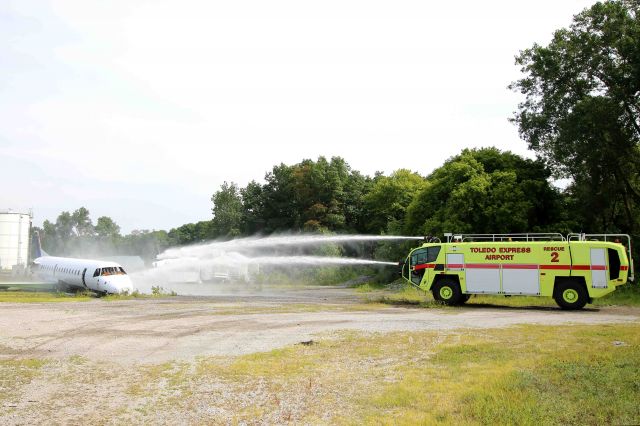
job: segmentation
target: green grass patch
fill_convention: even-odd
[[[197,367],[198,373],[204,375],[208,373],[212,373],[219,377],[226,378],[258,377],[267,378],[285,378],[297,376],[320,362],[320,355],[311,351],[298,348],[294,346],[285,348],[277,349],[271,351],[251,354],[239,357],[228,363],[220,363],[214,359],[213,362],[209,362],[205,359],[201,359]]]
[[[137,289],[130,293],[125,291],[121,293],[115,294],[110,294],[103,297],[104,301],[114,301],[123,300],[140,299],[161,298],[178,296],[176,292],[172,290],[167,290],[159,286],[152,286],[152,294],[146,294],[140,293]]]
[[[387,289],[371,291],[367,292],[364,299],[367,303],[380,304],[395,306],[411,306],[427,308],[438,307],[447,307],[442,303],[434,300],[431,294],[415,287],[407,284],[398,289]]]
[[[366,283],[361,290],[356,287],[356,292],[363,293],[367,303],[378,303],[396,306],[414,306],[427,308],[438,307],[446,307],[446,305],[434,300],[430,292],[425,292],[413,286],[406,284],[398,289],[380,288],[369,287]],[[465,304],[473,306],[482,305],[501,307],[557,307],[555,300],[550,297],[522,296],[480,295],[473,295]],[[620,287],[612,293],[601,298],[594,299],[593,304],[585,306],[640,306],[640,287],[633,284],[628,284]]]
[[[377,416],[384,416],[395,424],[469,423],[492,424],[637,424],[640,420],[640,408],[637,403],[640,397],[640,325],[605,325],[594,327],[543,327],[529,326],[488,332],[486,336],[463,336],[459,339],[439,345],[430,361],[421,365],[410,363],[399,368],[401,379],[394,383],[386,385],[382,391],[360,401],[367,407],[362,411],[365,423],[375,423]]]
[[[54,292],[26,291],[0,291],[0,302],[11,303],[32,303],[55,302],[79,302],[91,300],[91,295],[83,293],[78,293],[74,294]]]
[[[640,285],[637,283],[629,283],[618,287],[613,293],[601,298],[595,299],[593,304],[596,306],[610,306],[614,305],[625,306],[640,306]]]
[[[429,332],[363,336],[355,333],[345,333],[337,340],[322,341],[312,346],[297,345],[264,353],[242,356],[231,362],[218,358],[204,358],[199,361],[195,374],[203,380],[222,379],[228,386],[246,389],[261,383],[279,404],[288,398],[308,398],[302,414],[292,420],[305,423],[324,418],[321,423],[372,424],[637,424],[640,419],[640,345],[640,324],[627,325],[573,326],[556,327],[528,326],[486,331],[463,331],[445,335]],[[278,408],[275,403],[269,402],[258,411],[247,409],[238,410],[238,422],[254,419]],[[323,418],[322,406],[331,407],[332,416]]]
[[[386,285],[381,283],[365,283],[359,285],[355,287],[356,292],[361,293],[368,293],[385,289]]]
[[[20,360],[0,360],[0,406],[6,402],[15,402],[19,396],[21,388],[25,385],[29,383],[40,373],[40,369],[46,364],[46,361],[39,359],[24,359]]]
[[[56,370],[41,371],[42,361],[34,360],[0,362],[0,379],[18,390],[10,395],[11,402],[20,397],[20,387],[34,380],[64,383],[64,389],[91,382],[104,392],[121,392],[128,399],[129,406],[111,413],[115,422],[152,423],[180,419],[186,423],[353,424],[526,424],[640,424],[640,324],[608,325],[524,326],[499,329],[382,333],[341,332],[316,338],[312,344],[297,344],[265,352],[233,357],[200,357],[192,362],[170,362],[153,365],[119,366],[99,365],[81,357],[70,357]],[[70,404],[75,395],[55,394]],[[61,379],[60,370],[67,371],[67,379]]]

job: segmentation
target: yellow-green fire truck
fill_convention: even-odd
[[[402,276],[411,284],[425,291],[431,291],[435,299],[451,305],[464,303],[474,294],[500,295],[509,296],[520,295],[553,297],[560,307],[566,309],[581,309],[586,303],[610,293],[633,278],[633,265],[631,259],[631,238],[625,234],[570,234],[566,237],[560,234],[455,234],[447,233],[445,242],[433,237],[419,247],[412,250],[402,264]]]

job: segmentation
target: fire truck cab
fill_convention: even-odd
[[[444,243],[437,238],[431,238],[419,247],[412,250],[402,265],[402,276],[412,285],[426,291],[431,291],[435,299],[450,305],[465,303],[473,294],[482,294],[512,296],[519,295],[552,297],[562,309],[580,309],[593,300],[615,291],[617,287],[633,279],[633,265],[631,259],[631,241],[628,234],[570,234],[566,237],[560,234],[447,234]]]

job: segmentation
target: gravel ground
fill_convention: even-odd
[[[333,424],[336,412],[349,417],[354,399],[367,387],[398,378],[393,366],[400,362],[385,353],[377,358],[362,358],[356,362],[347,354],[328,364],[319,377],[310,373],[290,377],[285,373],[270,376],[267,372],[234,378],[224,374],[224,369],[240,355],[265,351],[311,340],[321,341],[325,348],[344,336],[343,330],[359,333],[384,333],[394,331],[434,331],[434,344],[454,334],[477,333],[484,329],[524,324],[569,325],[576,324],[639,323],[640,309],[611,307],[568,312],[555,308],[504,308],[481,306],[445,308],[388,307],[378,304],[364,304],[355,290],[332,288],[280,290],[269,293],[106,301],[99,299],[83,302],[0,304],[0,425],[62,424]]]
[[[237,355],[265,351],[312,339],[316,336],[342,330],[369,332],[448,330],[464,328],[491,328],[522,324],[543,324],[547,325],[639,322],[640,309],[610,307],[570,312],[554,308],[494,308],[469,306],[450,309],[425,309],[401,307],[382,308],[360,304],[359,296],[349,289],[322,288],[301,290],[282,290],[274,294],[232,295],[200,297],[174,297],[162,299],[139,299],[107,302],[99,299],[80,303],[2,304],[0,311],[0,359],[29,358],[66,358],[77,354],[91,360],[130,364],[156,363],[174,360],[193,360],[196,356]]]

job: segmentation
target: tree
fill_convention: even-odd
[[[549,172],[541,162],[525,159],[509,152],[502,152],[493,147],[476,150],[464,150],[461,154],[450,159],[427,178],[428,183],[412,201],[408,208],[404,232],[415,235],[440,235],[445,232],[488,233],[501,233],[543,231],[562,231],[556,227],[565,221],[561,196],[548,182]]]
[[[83,237],[90,236],[94,236],[94,228],[91,220],[89,215],[89,211],[84,207],[80,207],[79,209],[75,210],[71,216],[71,218],[75,232],[75,235]]]
[[[402,228],[407,208],[414,198],[427,184],[424,178],[418,174],[406,169],[399,169],[388,177],[379,175],[374,179],[371,189],[364,197],[366,231],[377,234],[389,231],[396,232]],[[390,224],[393,229],[389,228]]]
[[[212,210],[213,214],[212,226],[218,236],[236,236],[240,234],[241,224],[243,209],[241,196],[237,185],[233,182],[230,184],[225,181],[221,187],[212,197],[212,201],[214,205]]]
[[[43,221],[43,228],[40,234],[42,249],[50,253],[56,253],[58,245],[58,237],[57,237],[55,224],[48,220]]]
[[[95,232],[99,237],[104,238],[114,238],[120,236],[120,227],[109,217],[103,216],[98,218],[95,228]]]
[[[272,171],[266,174],[265,179],[266,183],[262,187],[262,196],[263,216],[265,223],[265,232],[269,233],[277,231],[300,229],[300,211],[296,194],[294,171],[293,167],[282,164],[272,167]]]
[[[315,161],[306,159],[297,164],[291,165],[282,164],[275,166],[265,177],[265,184],[261,185],[253,181],[240,191],[243,204],[242,229],[245,234],[260,232],[270,233],[276,231],[301,231],[319,232],[334,231],[340,232],[362,230],[363,198],[371,180],[352,170],[342,157],[332,157],[329,161],[321,156]]]
[[[250,181],[246,187],[240,190],[243,207],[243,215],[241,221],[243,225],[243,234],[250,235],[263,232],[265,228],[265,213],[263,189],[261,185],[254,181]]]
[[[557,176],[572,178],[569,192],[574,195],[586,226],[592,231],[637,230],[638,224],[636,219],[640,202],[640,183],[638,179],[640,168],[640,3],[636,0],[613,0],[598,3],[578,14],[569,28],[557,30],[548,46],[536,45],[523,51],[515,59],[525,76],[509,86],[525,96],[513,119],[529,146],[548,162]]]

